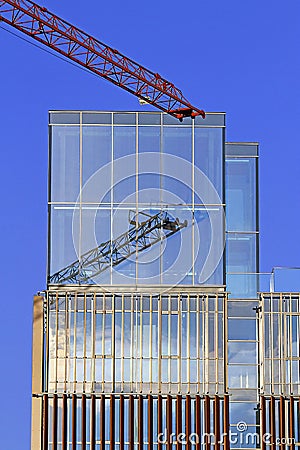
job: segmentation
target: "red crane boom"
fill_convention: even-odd
[[[82,66],[128,91],[150,104],[165,112],[181,120],[185,117],[194,117],[200,115],[204,118],[205,114],[203,110],[198,109],[191,105],[179,89],[158,74],[147,69],[69,23],[50,12],[46,9],[29,0],[0,0],[0,20],[12,26]]]

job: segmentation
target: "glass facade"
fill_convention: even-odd
[[[225,114],[209,112],[205,118],[185,119],[182,123],[163,113],[81,111],[77,112],[50,112],[49,255],[47,291],[35,298],[34,309],[33,394],[33,435],[41,438],[39,450],[69,450],[204,449],[257,448],[273,450],[299,446],[300,402],[300,356],[299,349],[300,319],[299,268],[274,268],[271,273],[259,273],[258,160],[258,143],[225,143]]]
[[[178,122],[161,113],[69,113],[55,112],[50,114],[50,188],[49,209],[50,213],[49,284],[146,285],[175,285],[179,284],[195,286],[203,284],[224,285],[223,251],[224,245],[223,178],[224,166],[224,114],[211,114],[204,120]],[[86,254],[93,250],[104,258],[120,247],[119,238],[125,234],[122,244],[123,257],[110,258],[110,263],[97,271]],[[171,235],[166,232],[162,216],[173,223],[186,224]],[[154,230],[147,221],[158,214],[160,222]],[[128,234],[135,233],[138,227],[144,223],[140,237],[129,240]],[[74,262],[77,272],[74,276]]]
[[[259,335],[265,338],[260,340],[260,355],[262,367],[262,375],[261,382],[263,391],[267,395],[291,395],[300,396],[300,322],[300,298],[299,294],[269,293],[261,294],[259,315],[260,321]]]
[[[46,339],[49,350],[47,377],[47,386],[50,393],[78,392],[93,393],[129,392],[140,393],[159,392],[163,394],[215,393],[224,394],[224,340],[225,336],[224,323],[224,294],[171,294],[157,295],[117,294],[113,295],[97,293],[83,294],[49,293],[47,300],[47,312],[48,322]]]
[[[259,237],[258,216],[258,145],[254,143],[227,143],[225,147],[226,158],[225,181],[226,216],[226,288],[228,292],[228,339],[227,343],[228,355],[228,385],[231,396],[230,415],[231,432],[236,434],[240,421],[245,422],[250,430],[259,430],[258,397],[259,370],[258,361],[258,339],[256,309],[259,286],[259,265],[258,242]],[[232,447],[253,447],[256,443],[249,444],[242,442]]]
[[[227,143],[225,147],[226,155],[226,175],[225,186],[226,208],[226,245],[226,282],[227,290],[232,298],[257,298],[257,293],[260,289],[258,271],[259,273],[259,263],[258,244],[259,240],[258,213],[258,144],[242,143]]]

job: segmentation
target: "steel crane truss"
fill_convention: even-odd
[[[59,53],[104,78],[130,92],[143,100],[181,120],[185,117],[194,117],[200,115],[204,118],[205,114],[203,110],[199,110],[190,104],[179,89],[158,74],[149,70],[123,55],[116,50],[106,45],[50,12],[45,8],[38,5],[29,0],[0,0],[0,20],[12,26]]]
[[[143,222],[139,223],[134,220],[130,221],[132,227],[127,231],[112,241],[108,241],[89,251],[82,255],[80,259],[51,276],[50,275],[49,284],[70,284],[93,283],[93,278],[106,270],[112,266],[116,266],[133,255],[150,247],[163,239],[167,238],[176,233],[187,226],[187,221],[181,222],[177,219],[174,220],[167,212],[160,212],[153,216],[148,216],[149,218]]]

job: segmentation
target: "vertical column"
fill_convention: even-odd
[[[271,450],[276,450],[276,431],[275,412],[275,400],[274,396],[271,396],[269,404],[269,416],[270,424],[271,444]]]
[[[178,441],[179,434],[180,435],[182,432],[182,397],[181,395],[177,395],[176,402],[176,440]],[[183,440],[179,440],[181,441],[177,443],[177,450],[182,450],[182,443],[180,442]]]
[[[124,396],[122,395],[120,395],[120,402],[119,419],[120,445],[120,450],[124,450]]]
[[[43,396],[43,450],[48,450],[48,396],[49,395],[45,394]],[[34,448],[32,445],[32,449],[34,450]],[[32,443],[33,445],[33,440]]]
[[[141,450],[143,450],[143,396],[141,395],[139,395],[138,400],[138,448]]]
[[[186,431],[185,429],[186,436],[187,445],[186,443],[186,449],[189,450],[191,449],[190,434],[191,436],[191,399],[190,395],[186,395],[185,415],[185,420],[186,424],[185,425]]]
[[[100,406],[100,450],[105,450],[105,395],[103,394],[101,395]]]
[[[65,394],[63,394],[62,405],[62,450],[67,450],[67,407],[67,395]]]
[[[283,450],[284,450],[285,446],[284,442],[285,434],[285,400],[283,396],[280,396],[279,403],[279,430],[280,444],[280,448]]]
[[[293,396],[291,396],[289,402],[289,429],[290,449],[293,450],[295,449],[295,440],[294,442],[295,435],[295,431],[294,426],[295,428],[294,413],[294,400]]]
[[[110,449],[113,450],[114,450],[115,446],[115,398],[113,394],[111,395],[110,396]]]
[[[148,397],[148,450],[153,450],[153,399],[152,395],[149,394]]]
[[[171,438],[172,430],[172,399],[171,395],[169,395],[167,396],[166,407],[166,418],[167,438],[167,443],[166,448],[169,450],[173,449],[172,448]]]
[[[35,296],[33,303],[33,323],[32,346],[32,394],[41,394],[43,391],[43,355],[44,345],[43,318],[44,320],[43,304],[44,298],[41,296]],[[48,415],[47,418],[47,426],[45,423],[45,406],[43,406],[42,399],[32,396],[32,404],[31,437],[31,448],[35,450],[41,450],[43,445],[45,446],[45,441],[48,447],[48,432],[46,442],[45,439],[45,432],[41,430],[42,424],[41,417],[42,413],[44,418],[43,423],[43,428],[48,427]],[[45,405],[45,395],[44,397],[44,405]],[[47,415],[48,413],[48,406],[47,408]],[[43,444],[42,443],[42,439],[43,437]]]
[[[162,428],[162,399],[161,395],[158,395],[157,404],[157,426],[158,436],[160,436],[163,431]],[[158,450],[162,450],[162,443],[158,442]]]
[[[220,399],[218,395],[215,395],[214,402],[214,434],[215,444],[214,446],[215,450],[219,450],[220,448]]]
[[[92,395],[91,398],[91,438],[90,436],[91,443],[90,450],[95,450],[96,442],[96,399],[95,395]]]
[[[206,450],[210,449],[210,397],[207,395],[205,395],[204,404],[205,427],[205,437],[204,441],[205,447]]]
[[[43,346],[44,341],[43,322],[44,317],[43,304],[44,298],[41,296],[35,296],[33,303],[33,324],[32,347],[32,394],[40,394],[43,390]]]
[[[82,396],[82,422],[81,426],[82,430],[81,431],[82,439],[82,443],[81,450],[86,450],[86,396],[84,393]]]
[[[223,416],[224,424],[224,431],[223,429],[224,435],[224,450],[230,450],[229,433],[229,397],[230,396],[226,395],[224,397],[224,418]]]
[[[77,431],[76,433],[77,427],[77,417],[76,413],[77,411],[77,399],[75,394],[73,394],[72,397],[72,450],[77,450]]]
[[[129,397],[129,416],[128,420],[129,426],[129,450],[134,450],[134,397],[135,396],[131,395]]]
[[[298,399],[297,402],[297,416],[299,419],[300,415],[300,399]],[[297,433],[299,437],[300,435],[300,420],[298,420],[297,427]]]
[[[266,445],[264,437],[266,434],[266,400],[264,396],[262,396],[261,399],[261,434],[260,432],[261,438],[261,448],[262,450],[266,450]]]
[[[195,418],[195,428],[197,437],[196,450],[200,450],[201,448],[201,399],[199,395],[197,395],[196,398],[195,407],[196,405]]]
[[[58,401],[57,394],[54,394],[53,401],[53,406],[52,425],[52,450],[57,450],[57,428],[58,424],[57,415],[57,405]]]

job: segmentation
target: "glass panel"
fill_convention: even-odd
[[[194,146],[195,158],[195,166],[203,172],[213,185],[220,198],[221,202],[223,197],[223,175],[222,177],[223,169],[223,129],[215,128],[210,129],[206,128],[195,128]],[[195,204],[202,204],[204,200],[199,197],[207,197],[209,194],[208,187],[203,184],[203,181],[196,169],[195,171],[195,191],[197,195],[195,197]],[[207,199],[206,203],[216,204],[215,196],[211,194],[212,196],[211,200]]]
[[[139,251],[137,258],[138,262],[137,281],[140,284],[158,284],[161,282],[161,278],[160,274],[161,270],[161,256],[163,249],[164,243],[160,241],[160,229],[157,229],[155,233],[151,233],[151,237],[147,242],[151,243],[151,247]],[[141,249],[140,245],[138,249]]]
[[[65,206],[51,206],[51,216],[50,229],[51,233],[50,238],[50,276],[61,270],[78,259],[74,246],[72,231],[73,215],[75,210],[73,206]],[[75,242],[78,249],[79,247],[79,242]]]
[[[178,382],[178,360],[176,359],[172,360],[171,361],[171,382]]]
[[[253,298],[253,299],[258,297],[258,292],[270,292],[270,274],[257,274],[259,273],[243,274],[238,273],[236,274],[226,274],[227,284],[227,290],[229,293],[229,298],[242,298],[244,299],[249,298]]]
[[[160,125],[161,121],[161,114],[159,113],[154,114],[152,113],[139,113],[138,116],[139,124]]]
[[[95,331],[95,354],[98,355],[103,355],[103,338],[102,340],[103,332],[103,315],[102,313],[98,313],[95,317],[96,322]]]
[[[50,124],[79,124],[80,122],[80,114],[78,113],[72,113],[56,112],[52,112],[54,113],[50,113]]]
[[[160,176],[161,169],[160,150],[160,127],[152,127],[150,126],[146,127],[140,126],[139,129],[138,143],[139,147],[139,174],[138,179],[139,199],[139,203],[157,204],[160,200],[160,194],[159,190],[161,177]]]
[[[206,113],[206,116],[204,120],[200,115],[195,117],[194,122],[195,120],[195,126],[225,126],[225,113]]]
[[[257,257],[256,253],[257,241],[257,234],[235,233],[227,233],[227,271],[234,273],[257,273]]]
[[[136,122],[136,114],[134,113],[114,113],[113,116],[114,124],[135,124]]]
[[[231,401],[244,401],[242,402],[249,401],[253,401],[253,402],[257,401],[257,395],[258,397],[257,390],[258,389],[234,389],[230,388],[230,391]]]
[[[192,165],[190,165],[190,174],[185,174],[190,181],[189,185],[179,181],[180,177],[175,177],[178,170],[178,160],[176,159],[165,158],[163,154],[170,154],[185,159],[190,162],[192,161],[192,131],[191,127],[184,128],[180,127],[166,127],[163,129],[162,166],[162,173],[168,173],[173,175],[169,176],[163,175],[162,180],[162,187],[165,191],[169,191],[171,195],[168,198],[168,192],[162,195],[166,195],[167,203],[175,203],[192,204]],[[176,202],[174,196],[178,197]]]
[[[104,351],[105,355],[109,355],[109,357],[112,353],[112,314],[107,312],[104,316]]]
[[[138,131],[138,139],[139,153],[150,152],[160,152],[160,142],[161,128],[159,127],[143,126],[139,126]]]
[[[171,347],[171,355],[173,356],[178,355],[178,341],[177,337],[178,331],[178,316],[174,314],[171,314],[170,318],[171,320],[170,327],[171,337],[170,335]]]
[[[256,301],[229,301],[228,304],[228,317],[251,317],[255,318],[256,314],[254,308],[258,306],[258,302]]]
[[[82,160],[82,170],[83,184],[99,169],[111,162],[112,148],[112,128],[108,126],[99,127],[96,126],[82,127],[82,149],[83,153]],[[109,195],[101,192],[100,187],[93,192],[89,191],[89,196],[83,200],[89,202],[105,202],[109,201]],[[107,171],[106,176],[110,175],[111,171]]]
[[[104,359],[104,378],[105,382],[111,382],[112,380],[112,359]]]
[[[258,144],[250,144],[244,143],[240,144],[230,143],[232,144],[226,143],[225,148],[226,156],[258,156]]]
[[[233,388],[238,388],[242,389],[247,388],[253,388],[257,387],[257,366],[248,366],[228,365],[228,385]]]
[[[165,238],[162,244],[162,260],[163,264],[162,277],[162,282],[165,284],[183,283],[181,284],[192,284],[192,269],[193,265],[192,258],[192,234],[193,230],[192,223],[192,215],[189,208],[173,207],[175,208],[168,208],[168,216],[170,220],[181,224],[181,228],[177,232],[173,232],[172,228],[169,229],[165,228],[162,232]]]
[[[88,312],[87,310],[86,315],[86,357],[91,357],[92,355],[92,332],[93,334],[92,325],[92,316],[91,312]]]
[[[80,185],[79,170],[79,127],[67,126],[56,126],[51,128],[51,192],[50,201],[67,202],[76,201],[79,194]]]
[[[129,312],[124,312],[124,332],[123,336],[124,340],[124,355],[125,357],[129,357],[132,355],[133,349],[131,345],[131,313]]]
[[[77,312],[76,315],[76,356],[79,357],[83,357],[84,343],[84,313],[82,312]]]
[[[168,336],[168,316],[167,314],[163,314],[161,318],[161,328],[162,326],[161,333],[162,334],[161,339],[162,355],[169,355]]]
[[[224,280],[223,267],[223,261],[224,239],[223,208],[219,207],[196,207],[194,214],[194,260],[194,280],[195,284],[223,284]]]
[[[158,314],[157,312],[153,312],[152,315],[152,345],[151,349],[152,353],[152,357],[157,358],[158,354]]]
[[[84,124],[111,124],[112,122],[112,114],[110,113],[92,113],[86,112],[88,113],[83,113],[82,118],[83,125]]]
[[[125,201],[129,203],[135,202],[136,182],[135,177],[136,171],[135,164],[135,156],[131,157],[118,163],[114,162],[114,183],[113,190],[114,188],[113,201],[116,202]],[[136,127],[128,127],[114,126],[114,161],[128,155],[135,155],[136,152]]]
[[[151,343],[150,338],[150,313],[146,313],[144,312],[142,316],[142,356],[143,358],[151,356],[150,355],[150,346],[149,344]]]
[[[99,245],[99,246],[105,243],[110,240],[110,227],[111,221],[110,216],[111,212],[109,207],[102,206],[104,207],[82,206],[82,233],[81,248],[81,252],[84,253]]]
[[[233,340],[256,340],[256,320],[252,319],[228,319],[228,339]]]
[[[136,256],[135,225],[130,223],[132,210],[128,208],[116,208],[113,213],[112,222],[112,239],[114,242],[112,250],[112,275],[113,283],[128,284],[135,283],[136,275]],[[125,236],[123,233],[129,233]]]
[[[122,344],[122,313],[120,312],[116,312],[114,318],[115,324],[114,322],[115,332],[114,338],[115,352],[115,357],[117,358],[121,357],[122,353],[121,354]],[[116,369],[121,366],[119,362],[116,365]]]
[[[189,328],[190,326],[189,334],[190,334],[189,338],[190,352],[189,356],[193,358],[194,356],[194,359],[197,355],[197,348],[198,350],[197,341],[197,316],[195,312],[190,312],[189,317]]]
[[[253,364],[257,364],[257,344],[250,342],[228,342],[228,362],[231,363],[249,364],[249,363]]]
[[[162,116],[164,125],[173,125],[180,126],[182,124],[181,126],[189,125],[191,125],[192,121],[193,120],[189,117],[184,118],[183,122],[182,123],[177,118],[172,116],[168,114],[163,114]]]
[[[166,383],[167,382],[171,380],[169,380],[168,359],[162,359],[161,362],[161,367],[162,371],[161,378],[162,383]]]
[[[107,256],[111,249],[110,245],[111,225],[111,211],[109,207],[83,206],[82,208],[81,225],[81,254],[83,255],[82,260],[86,262],[82,268],[83,282],[103,284],[110,283],[110,260]],[[90,253],[94,248],[97,255],[97,261],[95,261],[95,252]],[[85,277],[88,276],[88,281]]]
[[[226,213],[227,229],[231,231],[257,231],[257,207],[256,203],[257,185],[256,173],[257,167],[257,162],[256,158],[227,158],[226,163]]]

